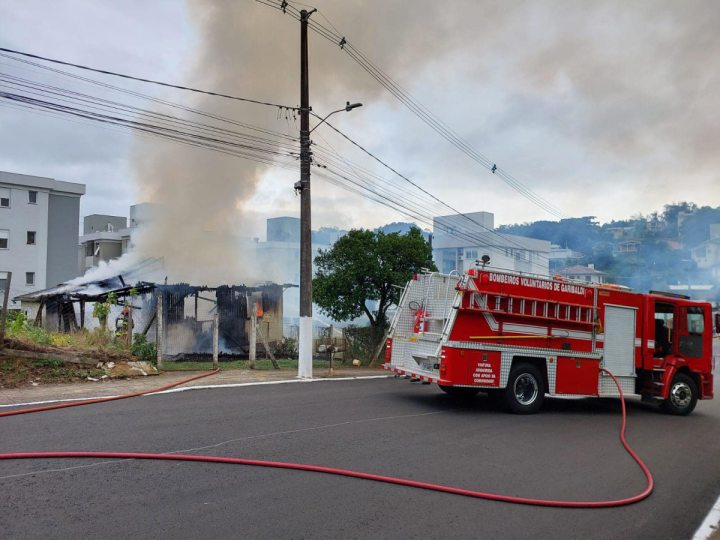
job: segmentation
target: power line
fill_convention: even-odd
[[[219,115],[211,113],[171,101],[106,83],[34,62],[4,54],[0,54],[0,56],[14,61],[80,81],[135,97],[142,98],[149,101],[209,118],[280,138],[298,142],[298,138],[282,133],[241,122]],[[290,109],[278,108],[278,114],[285,110],[295,111]]]
[[[274,162],[263,155],[267,155],[279,157],[293,157],[291,153],[260,146],[255,146],[202,135],[148,122],[140,122],[114,115],[110,115],[38,99],[23,95],[0,91],[0,98],[30,107],[49,110],[96,121],[125,127],[196,146],[200,146],[233,154],[239,157],[257,158],[270,165]]]
[[[0,74],[0,85],[19,87],[25,90],[25,94],[0,92],[0,97],[17,106],[54,114],[62,114],[115,127],[122,127],[132,129],[142,134],[165,138],[172,141],[270,165],[290,168],[292,164],[280,162],[277,158],[296,161],[296,147],[287,147],[261,137],[247,135],[202,123],[195,122],[101,98],[5,74]],[[434,226],[453,236],[482,245],[492,245],[487,238],[476,237],[474,231],[464,231],[453,222],[454,216],[445,223],[434,223],[432,214],[427,213],[428,205],[416,196],[411,197],[409,193],[398,192],[387,180],[351,162],[335,151],[328,152],[319,147],[319,158],[328,160],[330,166],[319,163],[314,164],[325,179],[361,196],[392,209],[419,222]],[[72,104],[70,105],[26,95],[31,94],[46,96]],[[248,143],[226,140],[227,136],[247,138]],[[491,233],[504,240],[504,246],[510,239],[486,228]],[[440,200],[420,188],[421,193],[444,205]],[[147,117],[143,122],[134,119],[137,115]],[[369,178],[376,178],[381,184],[373,183]],[[133,118],[128,118],[119,114],[132,114]],[[342,135],[357,146],[363,148],[343,134]],[[405,177],[415,188],[420,187]],[[389,169],[398,174],[396,170],[385,164]],[[526,246],[519,245],[522,249],[529,250]],[[213,136],[206,135],[209,129]]]
[[[255,104],[280,108],[297,110],[297,107],[293,107],[249,98],[245,98],[222,93],[159,81],[116,72],[104,69],[96,68],[38,55],[6,48],[0,47],[0,51],[32,58],[89,71],[136,81],[203,94]]]
[[[419,118],[454,146],[478,163],[490,171],[523,196],[539,207],[558,218],[563,218],[563,213],[551,203],[533,192],[513,176],[476,150],[468,143],[395,81],[386,73],[374,64],[360,51],[351,44],[333,26],[332,30],[311,19],[309,25],[317,34],[338,46],[352,58],[364,70]],[[283,0],[279,5],[276,1],[256,0],[259,2],[282,11],[299,21],[299,10],[290,3]]]
[[[414,219],[428,224],[447,233],[451,236],[469,241],[475,245],[502,248],[507,248],[511,246],[527,251],[533,251],[531,248],[506,235],[489,228],[466,214],[457,213],[453,208],[388,166],[388,168],[406,180],[413,186],[419,189],[423,195],[417,196],[402,190],[387,180],[350,161],[339,153],[330,145],[326,142],[332,151],[330,154],[321,147],[319,153],[315,144],[315,153],[323,160],[327,160],[331,166],[316,162],[316,166],[332,172],[332,168],[338,169],[344,173],[341,177],[345,180],[352,181],[346,177],[351,176],[375,188],[362,187],[383,198],[385,201],[376,201]],[[439,220],[431,213],[427,213],[433,203],[439,203],[445,207],[455,211],[457,215],[451,216],[442,216],[443,220]],[[478,228],[484,230],[485,237],[477,236],[477,232],[463,228],[468,220]],[[548,258],[536,252],[538,260],[550,262]],[[368,177],[377,179],[381,184],[370,182]],[[345,138],[357,145],[354,141],[345,135]],[[396,203],[401,200],[403,204]]]
[[[195,92],[268,106],[276,107],[280,110],[284,109],[296,111],[297,108],[246,98],[242,98],[225,94],[172,84],[154,80],[119,73],[103,69],[94,68],[69,62],[6,48],[0,47],[0,51],[37,59],[90,71],[124,78],[149,83]],[[460,213],[455,209],[434,196],[401,174],[378,158],[374,156],[359,145],[353,141],[350,141],[389,169],[413,185],[453,211],[478,225],[495,234],[499,234],[483,226],[468,216]],[[161,129],[158,125],[150,126],[146,124],[129,121],[125,119],[110,117],[106,117],[104,121],[116,125],[124,125],[139,130],[154,130]],[[313,29],[331,41],[336,37],[331,32],[321,25],[313,23],[312,25]],[[190,135],[199,138],[209,144],[208,148],[216,144],[232,144],[225,141],[221,141],[215,138],[195,135]],[[86,115],[94,115],[86,111],[83,114],[69,109],[64,111],[59,111],[97,121],[101,121],[102,115],[95,118],[90,118]],[[188,136],[188,133],[182,134],[174,130],[166,130],[165,137],[177,138],[179,136]],[[34,102],[28,104],[51,110],[58,110],[56,106],[50,106],[46,103]],[[257,151],[262,151],[262,149],[245,145],[235,145],[241,148],[251,149]],[[204,127],[213,130],[227,131],[220,128],[205,125]],[[151,114],[158,117],[159,113],[150,113],[145,111],[138,114]],[[90,82],[105,85],[96,81],[80,78]],[[29,64],[45,68],[45,66],[29,62]],[[13,97],[3,96],[7,99],[18,99],[17,97]],[[164,100],[159,100],[154,100],[167,104],[171,104]],[[174,118],[175,121],[185,122],[186,121]],[[180,106],[187,110],[193,110],[186,107]],[[347,136],[341,133],[342,136],[350,140]],[[220,118],[215,115],[207,115],[217,118]],[[340,133],[337,129],[332,126],[330,127]],[[157,131],[153,131],[153,134],[158,135]],[[269,5],[273,5],[266,2],[261,2]],[[149,95],[144,97],[152,99]],[[10,59],[7,55],[1,55]],[[181,142],[190,143],[186,140]],[[132,93],[130,90],[125,92]],[[194,123],[196,126],[201,124]],[[196,109],[192,112],[198,112]],[[74,75],[65,73],[72,76]]]
[[[345,134],[327,121],[326,120],[325,124],[352,144],[386,168],[395,174],[399,177],[427,195],[432,199],[451,211],[490,233],[495,234],[500,234],[465,214],[443,201],[391,166]],[[521,245],[516,243],[516,247],[522,247]]]
[[[147,110],[137,107],[65,89],[55,86],[36,82],[6,74],[0,72],[0,86],[23,91],[27,94],[53,98],[68,103],[89,107],[96,110],[128,113],[158,121],[168,125],[194,129],[201,133],[219,134],[233,138],[250,141],[270,147],[284,148],[290,151],[297,151],[297,144],[280,143],[274,140],[254,135],[246,134],[200,122],[196,122],[157,112]]]

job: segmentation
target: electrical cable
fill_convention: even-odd
[[[96,68],[51,58],[7,48],[0,47],[0,51],[8,53],[41,60],[57,64],[73,67],[80,69],[136,81],[148,83],[198,93],[261,105],[289,109],[297,109],[297,108],[279,104],[235,96],[227,94],[184,86],[120,73],[104,69]]]
[[[276,143],[267,139],[249,136],[220,128],[222,135],[229,135],[259,141],[263,146],[251,146],[170,128],[146,122],[139,122],[114,115],[101,114],[85,109],[80,109],[16,94],[0,93],[0,97],[26,105],[34,106],[83,118],[126,127],[179,142],[226,153],[234,156],[247,158],[263,163],[277,165],[277,161],[270,161],[255,154],[236,151],[239,149],[265,152],[276,155],[287,155],[294,159],[297,155],[296,148],[286,148],[279,154],[274,149]],[[189,126],[204,130],[214,128],[203,123],[198,124],[168,115],[143,110],[139,108],[100,98],[36,83],[15,77],[9,76],[11,83],[44,91],[49,91],[53,95],[69,96],[71,103],[75,103],[74,99],[82,102],[99,103],[98,107],[108,107],[114,112],[118,109],[131,112],[135,115],[148,115],[157,120],[175,125],[178,121],[180,127],[185,128]],[[433,216],[422,211],[427,205],[421,202],[413,204],[406,193],[388,191],[377,186],[373,189],[353,181],[354,186],[361,188],[350,190],[432,226]],[[460,233],[447,224],[436,224],[436,228],[473,242],[479,240],[471,234]],[[347,175],[339,175],[342,181],[348,182]],[[361,181],[368,181],[355,172],[355,176]],[[342,161],[349,163],[342,155],[335,153]],[[230,151],[223,147],[225,144],[235,148]],[[398,198],[406,202],[398,206]],[[489,242],[481,241],[482,245],[493,245]],[[327,168],[319,163],[315,166]],[[364,191],[374,194],[369,196]],[[488,229],[493,234],[502,237]],[[185,138],[192,137],[192,141]],[[335,173],[329,169],[330,174]]]
[[[216,137],[210,137],[194,133],[190,133],[179,130],[145,122],[140,122],[116,116],[103,114],[77,108],[6,92],[0,91],[0,98],[66,113],[75,116],[123,126],[164,136],[168,138],[183,141],[194,140],[210,147],[217,147],[217,145],[225,145],[235,149],[239,155],[254,155],[252,152],[256,152],[278,156],[294,157],[292,152],[283,151],[223,140]]]
[[[101,69],[95,68],[24,52],[0,47],[0,51],[59,64],[108,75],[175,88],[243,101],[252,103],[278,107],[279,109],[296,110],[295,108],[277,104],[208,91],[142,78]],[[334,36],[331,32],[321,25],[313,21],[312,25],[313,29],[331,41],[333,41],[339,36]],[[362,65],[359,58],[370,64],[368,59],[355,49],[353,49],[352,57]],[[501,170],[496,168],[493,163],[493,172],[511,182],[515,181]],[[414,99],[397,85],[393,81],[393,88],[398,92],[402,91],[404,95]],[[490,161],[482,155],[483,166],[490,167]],[[378,70],[387,80],[392,81],[384,72]],[[272,4],[265,2],[260,2],[273,7],[279,7]],[[447,126],[438,124],[444,130],[448,130]],[[467,215],[460,213],[453,209],[457,213],[470,219]],[[518,246],[525,250],[526,246]],[[378,81],[385,86],[379,78]],[[348,44],[350,50],[353,47]],[[400,95],[395,96],[400,99]],[[330,21],[326,18],[331,25]]]
[[[64,109],[53,103],[30,101],[31,106],[37,106],[54,111],[126,127],[179,142],[267,164],[283,166],[276,161],[270,161],[255,154],[233,151],[223,147],[224,144],[234,144],[203,136],[207,132],[252,141],[263,146],[250,148],[246,145],[239,145],[246,150],[263,150],[272,152],[276,147],[295,159],[299,152],[296,144],[290,147],[269,139],[213,126],[203,122],[195,122],[117,102],[7,74],[0,74],[0,87],[4,83],[14,89],[31,90],[30,94],[47,96],[94,109],[125,112],[137,116],[148,116],[155,121],[186,129],[194,129],[202,133],[180,133],[176,130],[168,130],[166,125],[161,126],[135,122],[125,118],[121,120],[116,117],[101,117],[85,108],[80,115],[77,108]],[[526,246],[487,227],[440,200],[363,147],[331,124],[332,129],[383,166],[431,198],[457,214],[458,216],[444,216],[445,224],[435,223],[432,216],[423,212],[428,209],[428,202],[416,197],[417,203],[408,200],[413,196],[394,187],[388,189],[377,186],[370,191],[377,196],[367,196],[366,190],[348,186],[345,176],[339,181],[346,189],[383,205],[383,198],[393,201],[399,198],[407,203],[401,208],[384,204],[394,210],[458,237],[489,247],[505,247],[512,244],[525,251],[533,251]],[[459,215],[500,239],[497,245],[485,238],[474,237],[474,230],[458,234],[461,224],[455,223]],[[192,112],[236,124],[277,137],[282,134],[209,114],[174,103],[160,100],[161,103]],[[149,96],[85,78],[80,78],[85,82],[96,84],[146,99],[154,99]],[[5,55],[0,55],[36,67],[77,78],[69,73]],[[366,181],[349,161],[333,149],[333,153],[353,170],[349,172],[360,181]],[[365,174],[391,186],[387,181],[364,168]],[[535,252],[534,257],[539,260],[546,258]],[[5,99],[19,99],[13,95]],[[186,139],[193,136],[192,142]],[[295,144],[297,139],[290,138]],[[28,101],[24,95],[23,101]]]
[[[630,446],[625,437],[627,414],[623,391],[619,382],[610,371],[601,367],[601,371],[609,375],[617,387],[619,393],[622,410],[622,419],[619,437],[623,447],[644,473],[646,480],[646,488],[635,496],[601,501],[570,501],[534,498],[506,495],[419,481],[340,468],[298,463],[202,455],[145,453],[137,452],[72,451],[52,452],[26,452],[0,453],[0,460],[29,459],[73,459],[77,458],[128,459],[136,459],[214,463],[252,466],[320,473],[361,479],[474,498],[517,504],[547,507],[572,508],[604,508],[624,506],[636,503],[645,499],[652,493],[654,486],[653,476],[644,462]],[[89,404],[97,401],[91,401],[67,406]],[[143,392],[115,398],[132,397]],[[16,413],[37,411],[25,410]],[[61,408],[55,405],[51,408]]]
[[[292,150],[299,150],[299,144],[282,143],[265,137],[243,133],[202,122],[193,121],[167,114],[149,110],[119,102],[50,85],[39,83],[0,72],[0,87],[23,91],[26,94],[52,98],[60,101],[101,111],[122,112],[131,114],[135,117],[144,117],[173,126],[177,126],[187,129],[191,128],[201,132],[208,132],[241,139],[276,148],[282,148]]]
[[[150,95],[120,87],[58,69],[47,66],[21,58],[17,58],[10,55],[0,54],[0,57],[4,57],[17,63],[21,63],[38,69],[56,74],[92,85],[97,86],[156,103],[227,123],[280,138],[288,139],[295,142],[299,141],[298,137],[292,137],[286,134],[234,120],[227,117],[201,110],[192,107],[156,97]],[[277,111],[283,111],[282,106]]]
[[[420,119],[458,149],[500,178],[524,197],[539,207],[558,218],[563,218],[563,213],[551,203],[533,192],[529,188],[475,149],[395,81],[386,73],[374,64],[360,51],[351,44],[336,30],[331,30],[314,20],[309,18],[308,26],[319,35],[339,47],[365,71]],[[263,0],[256,0],[263,4],[278,9],[288,14],[296,20],[301,20],[300,11],[290,3],[284,1],[280,4]]]
[[[483,230],[492,235],[496,235],[501,241],[498,245],[504,247],[509,243],[520,249],[530,251],[527,246],[494,230],[484,225],[467,214],[461,212],[451,205],[443,201],[401,173],[345,134],[330,123],[326,121],[325,124],[364,153],[405,181],[420,191],[426,194],[434,201],[456,214],[456,216],[443,216],[448,223],[454,221],[453,226],[448,228],[456,229],[455,225],[463,218]],[[538,258],[549,262],[549,258],[543,256],[538,253]],[[404,192],[401,196],[406,197],[408,193]],[[491,244],[484,244],[493,247],[498,247]],[[339,152],[334,153],[339,156]],[[314,113],[310,113],[317,117]]]

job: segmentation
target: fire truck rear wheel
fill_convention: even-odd
[[[694,409],[697,403],[698,397],[698,391],[697,386],[692,378],[686,374],[682,373],[678,373],[673,379],[669,392],[668,398],[663,402],[662,407],[664,411],[669,414],[684,416],[690,414]]]
[[[451,386],[439,385],[440,389],[442,390],[450,396],[458,398],[469,398],[473,397],[479,393],[479,389],[467,387],[459,387]]]
[[[542,376],[539,369],[534,365],[526,363],[520,363],[513,368],[510,374],[505,392],[505,400],[512,413],[521,414],[533,414],[537,412],[543,404],[545,391]]]

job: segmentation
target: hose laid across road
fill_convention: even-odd
[[[322,473],[375,481],[475,498],[519,504],[549,507],[582,508],[603,508],[629,505],[647,498],[653,491],[654,481],[651,473],[643,461],[629,445],[625,437],[626,423],[626,407],[622,390],[618,381],[613,374],[604,369],[600,369],[611,377],[618,388],[622,409],[622,420],[620,432],[620,441],[625,449],[635,461],[644,473],[647,483],[645,489],[636,495],[625,498],[601,501],[569,501],[529,498],[491,493],[388,476],[317,465],[248,459],[201,455],[163,454],[128,452],[94,452],[76,451],[54,452],[32,452],[0,454],[1,460],[20,459],[88,458],[117,459],[140,459],[178,461],[203,462],[265,467]],[[63,404],[67,407],[125,398],[160,391],[160,388],[150,391],[109,398],[102,398],[79,403]],[[18,414],[64,407],[63,405],[11,411]],[[195,377],[162,388],[166,389],[201,377]],[[10,416],[6,412],[0,416]],[[202,376],[210,376],[213,372]]]

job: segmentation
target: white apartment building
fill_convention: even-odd
[[[100,261],[108,261],[119,257],[126,252],[129,241],[130,231],[127,227],[127,218],[120,216],[94,214],[83,217],[83,235],[79,238],[80,248],[78,261],[80,274],[84,274],[88,269],[97,266]]]
[[[19,308],[19,302],[14,302],[13,298],[23,294],[53,286],[78,276],[77,259],[77,242],[79,223],[79,208],[80,198],[85,192],[85,185],[47,178],[0,171],[0,299],[4,291],[7,273],[12,272],[11,285],[8,305],[12,309]]]
[[[498,233],[494,229],[494,215],[489,212],[474,212],[474,213],[439,216],[433,218],[433,239],[432,244],[434,261],[440,272],[448,273],[454,270],[462,273],[475,266],[485,254],[491,258],[487,266],[491,268],[547,276],[549,275],[549,258],[551,246],[550,242],[521,236]]]
[[[130,220],[122,216],[93,214],[83,217],[83,233],[79,238],[79,247],[78,258],[79,272],[82,276],[88,269],[98,266],[101,261],[107,262],[120,257],[132,248],[132,233],[138,227],[151,222],[153,218],[155,205],[151,203],[141,203],[130,206]]]

